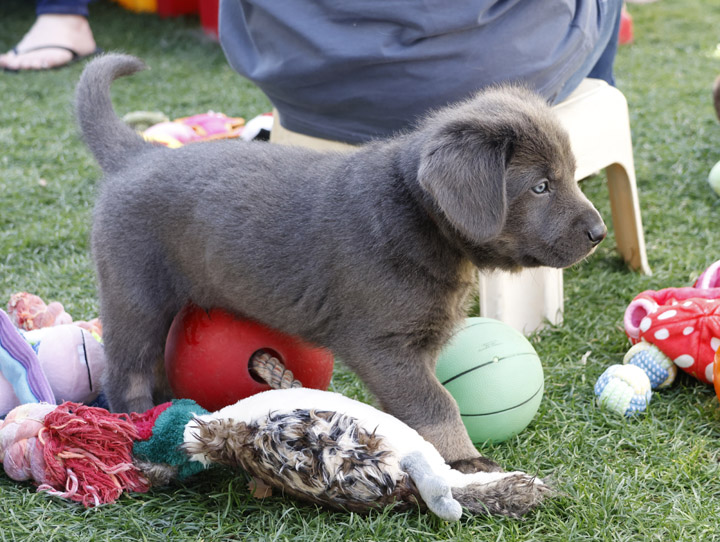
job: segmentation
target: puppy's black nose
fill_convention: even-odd
[[[607,235],[607,229],[603,223],[600,223],[590,228],[587,232],[588,236],[593,246],[597,246]]]

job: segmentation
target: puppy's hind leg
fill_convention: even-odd
[[[101,315],[107,363],[103,377],[105,393],[112,411],[117,412],[143,412],[153,407],[158,388],[165,384],[164,378],[158,378],[158,371],[162,369],[165,342],[173,318],[181,306],[174,303],[160,302],[158,296],[151,300],[146,299],[141,303],[131,303],[129,299],[121,296],[104,296],[101,305]]]

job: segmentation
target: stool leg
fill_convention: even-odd
[[[499,320],[511,326],[524,334],[528,334],[542,328],[546,322],[555,325],[562,323],[564,305],[563,290],[563,273],[561,269],[540,267],[536,268],[527,268],[515,273],[498,271],[490,272],[479,272],[479,303],[481,316]]]
[[[652,274],[647,259],[639,203],[639,199],[636,186],[634,168],[632,164],[626,165],[619,163],[613,163],[606,168],[606,172],[613,223],[618,251],[631,268],[647,275]]]

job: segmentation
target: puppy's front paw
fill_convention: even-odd
[[[538,506],[543,499],[551,494],[551,489],[540,479],[522,472],[512,472],[508,473],[476,473],[472,482],[464,487],[454,487],[451,494],[463,507],[476,514],[493,514],[519,518]]]
[[[453,469],[466,474],[471,474],[477,472],[503,472],[503,469],[498,464],[491,460],[481,456],[458,460],[448,464]]]

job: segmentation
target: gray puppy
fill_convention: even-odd
[[[415,130],[391,139],[370,143],[351,153],[322,153],[268,144],[227,141],[193,144],[174,150],[147,143],[116,117],[109,97],[112,80],[145,68],[141,60],[125,55],[107,55],[89,63],[78,85],[76,109],[83,136],[105,173],[95,209],[92,236],[108,365],[104,389],[114,411],[145,411],[159,398],[164,343],[173,317],[189,301],[206,308],[219,307],[329,348],[359,375],[386,411],[409,424],[436,447],[447,461],[460,470],[501,470],[494,462],[481,458],[465,431],[456,404],[433,374],[437,355],[466,314],[466,298],[476,279],[476,268],[514,270],[524,266],[566,267],[586,257],[607,234],[603,220],[574,182],[575,162],[565,133],[542,98],[517,87],[492,88],[465,102],[431,113]],[[503,506],[514,507],[512,495]],[[522,509],[527,496],[516,499]]]

